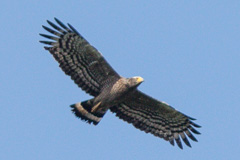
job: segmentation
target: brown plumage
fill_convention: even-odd
[[[80,88],[94,97],[92,99],[71,105],[72,110],[77,117],[89,123],[98,124],[108,109],[109,109],[121,119],[129,123],[133,124],[136,128],[169,141],[173,146],[175,141],[179,147],[182,148],[181,138],[187,146],[191,147],[191,146],[187,138],[188,137],[194,141],[198,141],[191,133],[200,134],[194,127],[198,128],[201,127],[193,122],[194,119],[185,115],[163,102],[157,100],[141,92],[137,88],[143,81],[142,77],[125,78],[116,73],[103,57],[100,52],[92,46],[69,24],[66,26],[56,18],[57,25],[47,20],[48,23],[53,29],[43,26],[43,28],[56,36],[51,36],[44,34],[39,35],[54,41],[39,41],[50,46],[44,48],[49,51],[57,61],[60,67]]]

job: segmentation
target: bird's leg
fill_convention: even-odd
[[[92,113],[96,111],[100,105],[101,103],[102,102],[98,102],[96,105],[95,104],[91,110]]]

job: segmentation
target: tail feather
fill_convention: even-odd
[[[87,100],[87,101],[82,102],[71,105],[69,106],[72,108],[72,112],[74,113],[76,117],[80,118],[80,119],[85,121],[90,124],[93,123],[95,125],[97,125],[100,121],[106,112],[102,113],[103,112],[93,112],[93,113],[91,112],[93,107],[92,101],[91,100]]]

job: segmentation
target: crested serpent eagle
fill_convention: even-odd
[[[96,125],[99,123],[108,109],[121,119],[135,126],[136,128],[164,139],[174,145],[175,141],[179,147],[182,148],[181,138],[187,146],[191,147],[187,137],[188,137],[194,141],[198,141],[191,133],[200,134],[195,128],[201,127],[192,121],[196,120],[176,110],[169,105],[161,101],[155,99],[138,90],[137,87],[143,82],[143,78],[139,77],[125,78],[119,75],[108,63],[97,49],[90,45],[88,41],[69,24],[66,27],[62,22],[55,18],[57,25],[49,21],[47,21],[52,28],[53,29],[43,26],[44,29],[54,35],[39,34],[51,41],[39,41],[42,43],[47,44],[44,48],[50,52],[58,63],[61,69],[83,90],[94,97],[92,99],[77,103],[70,106],[74,114],[79,118],[89,123]]]

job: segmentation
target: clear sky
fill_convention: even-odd
[[[240,137],[240,33],[240,0],[226,1],[222,0],[202,1],[122,0],[109,0],[99,1],[89,0],[47,1],[13,0],[11,1],[2,1],[0,7],[1,34],[0,39],[0,103],[1,107],[0,116],[0,159],[49,160],[83,159],[96,160],[122,160],[126,159],[151,160],[159,159],[166,160],[214,160],[239,159]],[[47,25],[46,20],[52,20],[55,16],[63,22],[71,24],[93,45],[101,52],[116,71],[126,77],[141,76],[146,80],[138,89],[156,98],[166,102],[182,112],[197,119],[196,123],[203,127],[199,130],[202,134],[196,137],[200,142],[191,142],[192,148],[185,147],[182,151],[177,146],[173,147],[166,141],[140,131],[108,112],[98,126],[89,125],[79,120],[71,113],[69,105],[92,98],[75,85],[71,79],[62,72],[57,63],[38,41],[43,39],[38,33],[48,33],[42,29],[41,25]]]

